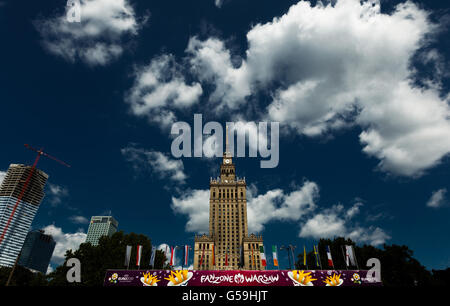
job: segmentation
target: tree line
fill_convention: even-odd
[[[132,233],[126,234],[120,231],[109,237],[105,236],[100,238],[98,246],[94,246],[89,243],[82,243],[76,251],[68,250],[65,255],[64,263],[49,274],[34,273],[23,267],[17,266],[10,285],[23,286],[102,286],[107,269],[124,269],[126,246],[133,245],[131,256],[130,269],[137,269],[135,262],[137,245],[142,245],[143,247],[140,269],[172,269],[165,263],[167,259],[163,251],[156,250],[154,267],[150,266],[150,261],[152,244],[150,239],[145,235]],[[330,247],[335,269],[340,270],[345,270],[346,266],[342,252],[341,245],[353,245],[360,270],[369,269],[365,265],[369,258],[378,258],[381,263],[381,277],[384,286],[419,286],[450,285],[450,269],[428,271],[418,260],[413,257],[413,251],[406,246],[394,245],[383,245],[382,249],[368,245],[358,246],[351,240],[340,237],[333,239],[320,239],[318,245],[320,260],[323,269],[329,269],[326,254],[326,246]],[[65,263],[71,258],[78,258],[81,263],[81,283],[68,283],[66,279],[68,268]],[[312,251],[306,254],[308,267],[303,266],[303,249],[299,253],[295,265],[296,269],[317,269],[315,255]],[[11,268],[0,267],[0,286],[4,286],[8,278]]]

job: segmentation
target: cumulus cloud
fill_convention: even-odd
[[[67,20],[66,13],[51,18],[38,20],[35,24],[42,37],[44,47],[50,52],[72,62],[80,60],[90,65],[104,65],[118,58],[124,52],[123,42],[124,38],[137,35],[139,29],[146,21],[149,16],[144,16],[141,21],[137,18],[133,8],[130,4],[128,0],[82,0],[80,3],[80,22],[70,22]]]
[[[251,93],[245,62],[239,68],[235,68],[231,58],[230,51],[226,49],[224,43],[217,39],[211,38],[205,41],[201,41],[194,37],[190,39],[187,49],[189,56],[190,68],[193,73],[200,81],[215,84],[215,89],[209,98],[212,103],[215,104],[217,112],[221,110],[226,106],[231,109],[235,109],[244,102],[244,98]]]
[[[318,196],[319,189],[316,183],[312,182],[305,182],[302,187],[289,193],[285,193],[283,190],[279,189],[270,190],[265,193],[249,199],[247,206],[247,211],[249,232],[260,232],[264,229],[264,225],[273,220],[286,221],[297,221],[308,213],[314,210],[316,207],[315,201]]]
[[[89,220],[85,217],[83,216],[79,216],[75,215],[70,217],[69,218],[69,219],[72,223],[77,224],[88,224],[89,222]]]
[[[65,187],[50,183],[48,185],[48,192],[50,204],[54,207],[59,205],[63,200],[65,198],[69,195],[68,189]]]
[[[167,155],[161,152],[155,151],[150,151],[132,146],[124,148],[120,151],[127,161],[132,163],[134,168],[138,171],[144,167],[148,167],[153,172],[158,174],[164,178],[168,178],[175,182],[184,183],[187,176],[184,172],[184,166],[182,160],[178,160],[172,159]]]
[[[385,243],[391,237],[380,228],[372,226],[366,227],[355,225],[350,222],[351,218],[358,214],[361,203],[357,203],[349,209],[345,210],[343,205],[335,205],[316,214],[304,221],[299,232],[299,237],[306,238],[312,238],[316,239],[325,238],[331,238],[340,236],[352,239],[353,241],[363,243],[368,243],[375,246]]]
[[[280,78],[285,81],[285,88],[279,88],[272,103],[268,107],[268,116],[272,119],[284,122],[303,134],[314,136],[345,125],[346,118],[352,120],[364,129],[360,136],[364,152],[380,159],[379,168],[397,174],[410,176],[419,175],[426,169],[433,166],[450,151],[450,137],[449,108],[446,100],[440,100],[438,89],[414,88],[409,79],[413,72],[410,68],[411,57],[423,44],[427,35],[435,31],[435,25],[429,22],[427,13],[410,2],[399,4],[393,13],[381,14],[379,1],[368,1],[340,0],[334,5],[312,7],[309,2],[301,2],[290,8],[288,13],[270,23],[255,26],[247,35],[250,47],[247,51],[247,60],[255,76],[264,84]],[[355,107],[359,112],[351,119]]]
[[[60,265],[64,262],[65,256],[64,256],[67,250],[72,249],[73,251],[77,250],[80,244],[85,242],[87,234],[81,231],[74,233],[64,233],[61,228],[54,225],[49,225],[43,228],[45,234],[51,235],[56,242],[56,246],[51,259],[51,263],[56,265]]]
[[[171,207],[174,212],[187,215],[188,219],[185,228],[187,232],[208,233],[209,231],[209,196],[210,194],[209,190],[193,190],[185,193],[179,197],[172,197],[172,202]]]
[[[415,57],[429,42],[439,27],[428,19],[429,13],[411,2],[399,3],[391,13],[381,12],[380,1],[338,0],[334,4],[317,2],[315,6],[305,0],[291,6],[287,13],[264,24],[258,24],[251,28],[247,34],[248,48],[243,57],[233,56],[222,39],[211,37],[203,41],[195,37],[190,39],[186,52],[186,58],[189,74],[204,84],[211,84],[213,89],[208,101],[210,109],[219,111],[225,108],[241,113],[256,109],[255,114],[263,119],[278,121],[288,130],[311,137],[318,137],[342,128],[357,125],[362,129],[359,138],[364,153],[379,160],[378,169],[397,175],[417,177],[440,162],[450,151],[450,130],[448,96],[442,97],[439,77],[442,73],[441,55],[434,49],[421,56]],[[427,87],[419,87],[414,81],[417,72],[411,64],[414,58],[438,70],[435,77],[427,82]],[[261,93],[269,95],[269,103],[264,105],[251,98]],[[166,109],[168,119],[172,111]]]
[[[175,61],[172,55],[163,55],[152,60],[150,64],[136,69],[135,74],[135,82],[128,94],[126,98],[131,107],[133,114],[140,116],[147,116],[150,121],[158,123],[163,127],[167,127],[176,121],[176,117],[175,110],[182,110],[187,108],[197,102],[203,91],[200,83],[187,84],[180,70],[180,66]]]
[[[316,203],[319,196],[319,188],[315,182],[305,181],[301,187],[296,187],[291,193],[278,189],[270,190],[263,194],[257,194],[257,188],[254,184],[250,185],[247,193],[248,197],[247,206],[248,229],[250,233],[262,232],[267,224],[275,221],[297,223],[300,229],[298,236],[304,238],[330,238],[338,236],[348,237],[357,242],[379,245],[391,238],[381,228],[373,226],[363,227],[356,224],[352,219],[359,214],[362,203],[358,202],[346,210],[342,204],[335,205],[330,208],[321,208]],[[185,228],[187,232],[208,233],[209,229],[209,190],[193,190],[185,193],[178,197],[173,197],[171,206],[174,212],[187,215],[188,220]]]
[[[447,193],[447,189],[445,188],[443,188],[433,192],[430,198],[426,204],[426,206],[434,208],[438,208],[444,205],[445,203],[445,194]]]

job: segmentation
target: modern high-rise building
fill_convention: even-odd
[[[248,235],[246,191],[246,183],[245,179],[236,177],[235,166],[232,161],[232,156],[228,149],[228,132],[226,138],[226,148],[220,168],[220,177],[210,180],[209,223],[209,235],[195,236],[194,257],[194,269],[199,270],[235,270],[239,269],[250,270],[264,270],[260,256],[260,248],[263,244],[263,237],[252,234]]]
[[[27,268],[44,273],[46,273],[54,250],[56,245],[56,243],[52,236],[45,234],[43,230],[36,230],[28,232],[22,248],[18,264]]]
[[[40,170],[35,169],[27,187],[8,227],[7,224],[13,210],[21,194],[26,181],[33,167],[20,164],[11,164],[0,187],[0,236],[4,231],[7,226],[7,229],[3,239],[0,243],[0,266],[13,266],[20,252],[35,215],[44,196],[44,188],[49,175]]]
[[[112,216],[92,216],[91,219],[85,243],[89,242],[93,245],[98,245],[100,237],[105,236],[111,236],[117,231],[118,223]]]

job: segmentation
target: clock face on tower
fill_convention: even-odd
[[[229,159],[225,159],[225,163],[228,164],[230,163],[230,160]]]

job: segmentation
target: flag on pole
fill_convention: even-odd
[[[345,262],[347,267],[350,266],[349,260],[349,256],[347,247],[345,244]]]
[[[171,246],[171,250],[170,261],[169,265],[172,266],[173,266],[174,262],[174,251],[175,253],[174,247]]]
[[[315,245],[313,246],[314,248],[314,252],[316,260],[316,263],[317,267],[320,267],[318,255],[318,247],[317,250]]]
[[[334,264],[332,259],[331,252],[329,246],[327,246],[327,253],[328,265],[329,267],[333,267],[334,270]]]
[[[262,266],[265,266],[263,267],[267,266],[267,265],[264,249],[264,245],[261,245],[260,248],[260,257],[262,262]]]
[[[186,244],[184,248],[185,253],[184,256],[185,254],[184,259],[184,265],[187,266],[188,264],[189,248],[188,244],[187,246]]]
[[[244,266],[243,259],[243,249],[241,245],[239,248],[240,259],[239,257],[239,266],[242,267]]]
[[[252,268],[254,265],[254,259],[253,248],[253,244],[251,244],[251,249],[252,253],[251,258],[252,256]]]
[[[199,264],[199,266],[201,266],[203,262],[204,253],[205,249],[205,245],[203,243],[203,249],[201,257]]]
[[[274,266],[278,266],[276,267],[280,266],[278,264],[277,252],[277,248],[276,245],[272,245],[273,260]]]
[[[126,249],[125,262],[124,264],[125,266],[129,266],[131,254],[132,248],[132,246],[128,245],[127,244]]]
[[[346,245],[346,251],[347,263],[351,264],[351,265],[356,266],[356,262],[354,254],[353,247],[352,245]]]
[[[307,265],[306,256],[306,250],[304,245],[303,263],[303,265],[306,266]]]
[[[154,267],[156,248],[154,245],[152,248],[152,251],[150,260],[150,264],[153,268]]]
[[[136,266],[140,266],[141,257],[142,253],[142,245],[138,245],[137,248],[136,264]]]
[[[228,246],[226,250],[225,262],[225,266],[228,266]]]

